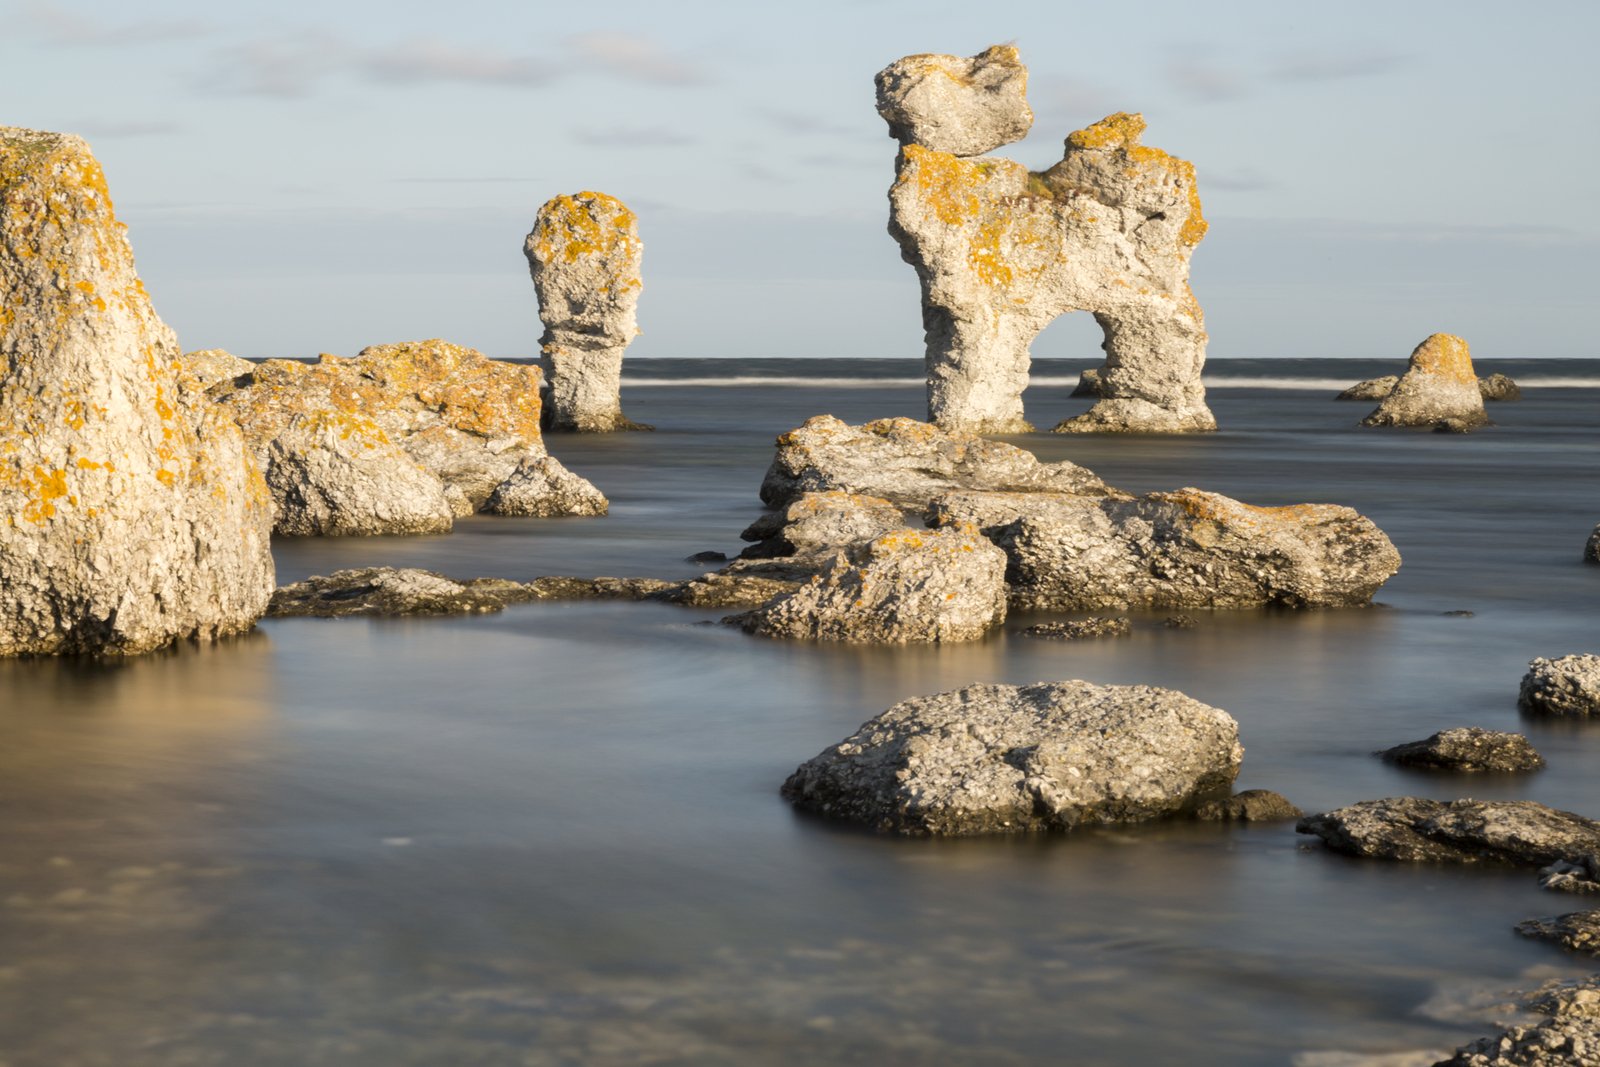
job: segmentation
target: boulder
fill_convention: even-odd
[[[1600,850],[1600,823],[1531,801],[1478,801],[1467,799],[1445,802],[1409,796],[1362,802],[1299,820],[1297,832],[1319,836],[1330,849],[1358,856],[1414,862],[1479,863],[1536,867],[1581,859]]]
[[[508,516],[552,517],[557,516],[601,516],[608,513],[609,502],[595,486],[564,468],[553,456],[524,456],[517,467],[492,492],[483,509],[489,513]]]
[[[774,600],[741,620],[746,631],[763,636],[863,643],[939,643],[977,640],[1003,621],[1006,613],[1005,556],[973,527],[954,527],[937,531],[902,528],[837,553],[827,568],[805,585]]]
[[[930,420],[946,428],[982,433],[1028,432],[1021,398],[1028,381],[1030,343],[1053,319],[1072,311],[1092,312],[1104,332],[1107,357],[1102,398],[1088,413],[1062,423],[1058,431],[1175,431],[1214,430],[1200,377],[1206,339],[1200,307],[1188,285],[1189,259],[1206,230],[1191,164],[1138,142],[1145,125],[1141,116],[1118,113],[1067,137],[1063,160],[1041,174],[1009,159],[979,155],[1024,133],[1032,119],[1021,96],[1026,74],[1014,48],[999,46],[971,58],[919,55],[897,61],[878,75],[879,108],[902,145],[896,163],[889,230],[921,281]]]
[[[1007,553],[1011,605],[1014,610],[1097,610],[1109,608],[1234,608],[1273,605],[1298,608],[1363,606],[1400,565],[1400,555],[1380,529],[1351,508],[1312,504],[1260,508],[1192,488],[1134,498],[1113,496],[1085,497],[1059,493],[955,492],[934,500],[927,517],[931,526],[974,523]]]
[[[281,434],[273,439],[267,449],[267,482],[276,506],[275,532],[288,536],[344,536],[449,533],[455,517],[440,480],[418,466],[404,450],[393,443],[370,421],[325,410],[295,417]]]
[[[1478,379],[1478,385],[1481,396],[1486,401],[1504,402],[1521,400],[1521,390],[1514,380],[1503,374],[1496,373]]]
[[[743,540],[758,542],[740,554],[747,559],[813,555],[820,552],[831,554],[839,547],[874,538],[905,525],[906,515],[902,509],[886,499],[838,490],[801,493],[779,511],[768,512],[745,529],[740,535]]]
[[[1575,654],[1553,659],[1535,658],[1520,683],[1518,706],[1525,713],[1538,716],[1584,718],[1600,715],[1600,656],[1588,654]]]
[[[1407,370],[1375,410],[1362,421],[1363,426],[1394,426],[1445,427],[1463,430],[1485,425],[1488,421],[1466,342],[1459,337],[1442,333],[1430,335],[1411,354]]]
[[[1514,930],[1521,935],[1538,940],[1551,941],[1571,950],[1600,956],[1600,911],[1591,910],[1566,914],[1549,918],[1526,920],[1517,924]]]
[[[185,638],[204,641],[249,630],[264,609],[274,584],[269,542],[271,509],[265,482],[237,426],[204,398],[202,378],[183,364],[174,334],[158,317],[138,276],[124,226],[116,218],[101,168],[84,140],[63,134],[0,126],[0,655],[131,654],[153,651]]]
[[[1089,826],[1140,822],[1175,815],[1229,789],[1243,757],[1235,722],[1228,714],[1175,691],[1146,686],[1097,686],[1081,680],[1019,686],[986,684],[900,702],[867,723],[854,734],[801,765],[785,783],[781,793],[801,809],[898,833],[950,835],[1072,830]]]
[[[1359,382],[1336,395],[1336,400],[1365,401],[1374,401],[1381,400],[1390,394],[1399,380],[1399,375],[1389,375]]]
[[[1600,562],[1600,525],[1597,525],[1590,535],[1586,543],[1583,556],[1586,562]]]
[[[1402,744],[1377,753],[1386,761],[1403,766],[1462,772],[1524,772],[1543,768],[1545,761],[1524,735],[1467,727],[1440,731],[1423,740]]]
[[[1071,397],[1093,397],[1098,398],[1103,396],[1102,368],[1090,368],[1081,371],[1079,381],[1071,393]]]
[[[1195,818],[1204,821],[1280,822],[1301,817],[1304,813],[1285,797],[1273,791],[1256,789],[1242,791],[1230,797],[1206,802],[1196,809]]]
[[[1125,637],[1131,634],[1131,622],[1125,617],[1112,618],[1095,616],[1082,620],[1049,622],[1031,625],[1020,631],[1023,635],[1038,638],[1061,640],[1074,640],[1104,637]]]
[[[555,430],[589,432],[648,429],[625,418],[620,405],[620,377],[625,348],[639,332],[635,315],[641,290],[642,249],[636,215],[618,199],[603,193],[589,192],[554,197],[541,207],[524,246],[545,329],[541,339],[541,360],[549,382],[549,426]]]
[[[1574,980],[1553,981],[1526,995],[1519,1006],[1543,1020],[1511,1023],[1500,1032],[1460,1047],[1453,1056],[1438,1063],[1434,1067],[1600,1067],[1600,975]]]

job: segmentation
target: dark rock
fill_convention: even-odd
[[[1164,620],[1163,625],[1168,628],[1176,628],[1180,629],[1191,628],[1195,628],[1198,624],[1194,618],[1186,614],[1178,614],[1169,617]]]
[[[1496,373],[1478,379],[1478,384],[1482,398],[1486,401],[1515,401],[1521,399],[1521,390],[1513,380],[1504,374]]]
[[[1566,914],[1551,918],[1525,920],[1515,925],[1516,932],[1526,937],[1554,942],[1568,949],[1600,956],[1600,911],[1593,910]]]
[[[1465,618],[1470,618],[1475,617],[1475,612],[1470,610],[1452,610],[1440,613],[1442,617]]]
[[[725,562],[729,559],[726,554],[719,551],[709,550],[692,554],[686,558],[686,562],[697,563],[718,563]]]
[[[1124,617],[1111,618],[1098,616],[1082,620],[1034,624],[1019,632],[1032,637],[1067,640],[1101,637],[1121,637],[1131,635],[1130,621]]]
[[[1467,727],[1440,731],[1426,739],[1399,745],[1378,753],[1385,761],[1405,766],[1467,772],[1521,772],[1539,769],[1546,763],[1524,735]]]
[[[1600,562],[1600,525],[1597,525],[1590,535],[1585,546],[1583,557],[1586,562]]]
[[[1079,381],[1070,395],[1074,397],[1088,397],[1099,398],[1103,396],[1102,368],[1090,368],[1081,371]]]
[[[1297,832],[1319,836],[1330,849],[1358,856],[1414,862],[1479,863],[1539,867],[1562,861],[1576,861],[1600,850],[1600,822],[1530,801],[1479,801],[1464,799],[1448,802],[1412,797],[1366,801],[1299,820]]]
[[[503,579],[476,579],[460,583],[433,572],[416,569],[368,568],[340,570],[329,576],[318,576],[281,587],[273,593],[267,612],[268,617],[314,616],[318,617],[432,615],[497,612],[509,604],[536,599],[538,594],[523,584]]]
[[[1301,817],[1304,813],[1285,797],[1273,791],[1256,789],[1243,791],[1225,799],[1211,801],[1201,805],[1195,811],[1195,818],[1205,821],[1248,821],[1253,822],[1284,821]]]

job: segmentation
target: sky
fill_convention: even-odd
[[[1059,159],[1065,135],[1116,110],[1143,112],[1146,142],[1195,162],[1210,232],[1193,257],[1191,283],[1206,312],[1211,357],[1403,357],[1432,331],[1464,335],[1478,358],[1600,356],[1592,323],[1600,260],[1600,78],[1594,58],[1600,7],[1594,0],[1261,2],[843,2],[612,1],[605,4],[295,0],[231,8],[206,0],[60,3],[0,0],[0,124],[75,132],[89,139],[105,169],[146,285],[185,349],[220,347],[248,357],[353,354],[365,345],[440,336],[499,357],[534,356],[541,327],[521,245],[540,204],[555,194],[595,189],[620,197],[638,212],[645,251],[640,335],[628,357],[917,357],[923,352],[917,280],[885,229],[896,147],[874,108],[873,74],[901,56],[924,51],[970,55],[994,43],[1016,43],[1029,70],[1034,132],[997,152],[1040,169]],[[1098,331],[1089,315],[1072,314],[1041,334],[1033,355],[1098,361]]]

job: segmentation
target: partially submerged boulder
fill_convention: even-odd
[[[1454,429],[1469,429],[1487,424],[1488,420],[1466,342],[1461,337],[1439,333],[1426,338],[1411,354],[1407,370],[1375,410],[1361,422],[1365,426],[1444,427]]]
[[[1525,713],[1538,716],[1573,718],[1586,718],[1600,715],[1600,656],[1589,654],[1574,654],[1552,659],[1541,657],[1532,660],[1519,688],[1518,706]]]
[[[1107,637],[1123,637],[1131,635],[1131,623],[1126,617],[1109,617],[1093,616],[1082,620],[1048,622],[1031,625],[1020,631],[1024,636],[1057,640],[1076,640]]]
[[[1398,745],[1378,753],[1385,761],[1403,766],[1450,771],[1515,773],[1535,770],[1544,767],[1545,761],[1524,735],[1466,727],[1440,731],[1423,740]]]
[[[276,505],[275,532],[288,536],[344,536],[449,533],[455,517],[441,481],[417,465],[403,449],[393,443],[370,421],[324,411],[317,411],[295,417],[284,431],[273,439],[267,449],[267,482]]]
[[[1600,562],[1600,525],[1597,525],[1590,535],[1585,546],[1583,557],[1586,562]]]
[[[1600,911],[1590,910],[1541,919],[1532,919],[1519,922],[1515,928],[1516,932],[1532,939],[1550,941],[1570,950],[1600,957]]]
[[[1514,380],[1502,373],[1495,373],[1478,379],[1478,385],[1481,396],[1485,401],[1500,402],[1516,401],[1521,399],[1521,389]]]
[[[1335,399],[1354,401],[1378,401],[1388,396],[1399,381],[1399,375],[1388,375],[1359,382],[1339,393]]]
[[[1189,256],[1206,232],[1192,164],[1138,143],[1145,124],[1141,116],[1118,113],[1067,137],[1063,160],[1040,175],[1011,160],[982,154],[1025,135],[1033,118],[1022,95],[1027,73],[1012,46],[996,46],[975,57],[917,55],[893,63],[877,76],[879,108],[900,144],[888,228],[921,281],[930,420],[945,428],[984,433],[1027,432],[1021,397],[1028,381],[1030,341],[1054,319],[1073,310],[1092,312],[1104,332],[1107,357],[1102,398],[1090,411],[1057,427],[1064,432],[1125,431],[1175,432],[1215,429],[1200,377],[1206,339],[1200,307],[1188,285]]]
[[[1097,686],[1080,680],[1022,686],[987,684],[901,702],[863,725],[856,733],[801,765],[782,787],[783,795],[801,809],[898,833],[951,835],[1073,830],[1088,826],[1141,822],[1175,815],[1228,790],[1243,758],[1235,721],[1225,712],[1168,689],[1145,686]]]
[[[1280,822],[1301,817],[1304,812],[1280,794],[1269,790],[1255,789],[1242,791],[1230,797],[1209,801],[1199,806],[1195,812],[1195,817],[1202,821],[1237,822]]]
[[[573,195],[557,195],[542,206],[524,245],[545,328],[540,344],[549,386],[549,425],[554,430],[589,432],[648,429],[625,418],[620,407],[620,378],[625,349],[638,333],[636,311],[642,286],[641,273],[642,250],[636,215],[619,200],[603,193],[586,191]]]
[[[610,503],[593,484],[567,470],[553,456],[529,456],[522,457],[518,465],[491,493],[483,508],[488,513],[509,516],[544,517],[569,516],[600,516],[608,513]]]
[[[204,399],[202,378],[184,366],[174,334],[158,317],[136,272],[124,226],[117,221],[100,166],[83,140],[63,134],[0,126],[0,654],[137,654],[184,639],[207,640],[251,629],[273,588],[270,502],[263,477],[232,420]]]
[[[1479,863],[1537,867],[1577,859],[1600,851],[1600,822],[1531,801],[1480,801],[1465,799],[1448,802],[1412,797],[1400,797],[1363,802],[1299,820],[1297,832],[1319,836],[1330,849],[1358,856],[1402,861],[1468,864]]]

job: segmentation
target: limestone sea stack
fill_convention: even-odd
[[[636,215],[615,197],[589,191],[553,197],[540,210],[524,246],[545,329],[540,342],[549,391],[549,426],[554,430],[588,432],[649,429],[624,417],[620,402],[620,376],[625,348],[639,332],[635,314],[642,286],[641,273],[642,248]]]
[[[1103,329],[1106,360],[1100,401],[1088,412],[1057,427],[1066,432],[1121,431],[1177,432],[1215,429],[1200,379],[1206,339],[1200,307],[1188,286],[1189,258],[1206,231],[1192,164],[1140,143],[1142,116],[1118,113],[1067,137],[1064,159],[1041,174],[987,152],[1023,137],[1033,120],[1024,96],[1026,70],[1012,46],[995,46],[976,56],[917,55],[898,60],[877,75],[877,107],[901,146],[890,196],[890,232],[921,281],[930,420],[944,428],[986,433],[1027,432],[1022,397],[1028,382],[1030,341],[1054,319],[1071,311],[1090,311]]]
[[[100,166],[85,141],[69,135],[0,126],[0,654],[145,653],[184,639],[207,640],[248,630],[265,608],[275,583],[269,547],[271,506],[264,480],[237,426],[201,393],[202,382],[183,362],[173,333],[157,316],[136,271],[124,227],[117,221]]]
[[[1376,409],[1361,422],[1365,426],[1408,426],[1469,430],[1489,423],[1466,340],[1453,335],[1438,333],[1427,338],[1412,352],[1407,369]]]

